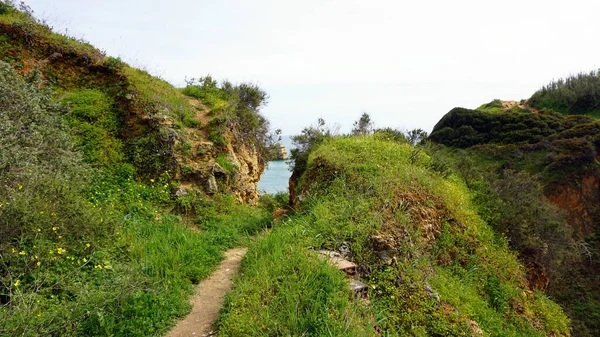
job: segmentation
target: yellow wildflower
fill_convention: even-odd
[[[17,287],[20,285],[20,280],[16,280],[14,283],[14,286]]]
[[[88,242],[86,245],[86,248],[89,248],[91,246]]]
[[[88,260],[85,258],[83,258],[83,262],[86,263]]]
[[[58,227],[52,227],[53,232],[54,231],[58,230]]]
[[[41,264],[42,263],[38,261],[36,265],[39,267]]]
[[[66,250],[62,248],[58,247],[60,248],[57,248],[57,253],[61,255],[67,252],[66,251]]]
[[[21,251],[20,250],[19,255],[26,255],[26,252],[25,251]]]

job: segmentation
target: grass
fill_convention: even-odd
[[[104,239],[91,238],[77,246],[82,246],[79,252],[72,248],[67,248],[64,254],[56,252],[70,240],[62,229],[44,229],[55,235],[64,236],[65,244],[59,245],[42,236],[28,242],[21,242],[12,246],[15,252],[8,257],[15,264],[21,250],[27,253],[26,257],[39,256],[40,268],[16,277],[20,281],[18,287],[13,280],[13,305],[0,309],[4,318],[0,324],[0,335],[9,332],[27,336],[41,334],[112,336],[134,336],[161,335],[180,317],[188,311],[187,297],[192,293],[193,285],[210,274],[221,260],[223,250],[248,242],[248,237],[269,226],[270,213],[261,209],[235,204],[231,197],[224,196],[214,200],[206,200],[199,196],[187,197],[197,203],[205,205],[195,211],[205,213],[198,221],[200,229],[194,230],[184,224],[181,215],[163,211],[171,205],[170,186],[165,180],[148,186],[134,181],[131,168],[125,168],[113,173],[100,172],[87,190],[91,211],[105,215],[96,221],[111,224]],[[58,278],[53,286],[43,280],[50,276],[50,280]]]
[[[301,335],[312,336],[331,335],[360,336],[375,334],[372,317],[377,321],[386,336],[469,336],[473,334],[473,321],[489,336],[522,336],[569,335],[569,322],[561,309],[541,294],[529,292],[524,282],[524,269],[507,246],[479,216],[469,201],[469,192],[455,176],[444,179],[431,169],[431,159],[414,147],[371,137],[337,137],[324,143],[311,153],[306,171],[300,179],[298,189],[303,195],[298,214],[276,225],[270,235],[259,239],[251,246],[234,289],[227,297],[227,304],[219,321],[220,332],[223,336],[264,335]],[[333,268],[316,257],[315,249],[336,249],[344,244],[350,247],[352,260],[360,265],[362,281],[370,285],[370,306],[356,301]],[[373,237],[382,237],[391,247],[385,248],[393,258],[391,265],[386,265],[377,256],[378,245]],[[439,301],[427,292],[428,286],[439,297]]]
[[[115,142],[120,120],[116,116],[112,99],[101,90],[83,89],[65,92],[58,104],[52,93],[34,80],[26,82],[6,63],[0,62],[0,87],[1,105],[0,142],[4,150],[0,160],[0,179],[4,187],[0,190],[0,329],[0,336],[12,335],[29,336],[49,335],[70,336],[160,336],[190,309],[187,300],[195,283],[209,275],[222,258],[223,250],[248,242],[248,237],[271,225],[271,213],[265,208],[236,204],[231,196],[222,195],[209,199],[193,191],[179,198],[173,195],[177,184],[166,171],[141,183],[133,165],[123,161],[124,155],[121,148],[107,145]]]
[[[307,237],[303,230],[308,228],[299,225],[297,221],[292,220],[251,245],[249,252],[243,262],[241,272],[243,276],[236,281],[234,291],[227,296],[224,312],[219,319],[219,335],[226,336],[327,336],[370,335],[373,331],[364,308],[357,302],[352,301],[346,281],[341,273],[324,261],[317,259],[315,252],[307,250],[305,245]]]

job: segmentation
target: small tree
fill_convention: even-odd
[[[373,128],[373,125],[370,117],[367,113],[363,113],[360,118],[360,119],[354,122],[352,131],[352,135],[366,135],[371,133]]]
[[[319,117],[317,124],[305,127],[299,135],[292,136],[292,141],[295,146],[291,151],[289,165],[290,163],[290,168],[294,173],[295,176],[299,177],[305,170],[309,155],[316,147],[318,145],[337,134],[337,127],[330,128],[326,126],[325,120]]]
[[[428,134],[427,132],[420,128],[416,128],[407,132],[406,135],[407,140],[413,145],[415,145],[427,138]]]

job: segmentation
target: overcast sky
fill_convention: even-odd
[[[273,127],[282,129],[283,134],[295,134],[321,117],[329,124],[338,124],[346,132],[363,111],[369,113],[376,125],[410,129],[420,127],[429,131],[444,114],[456,106],[474,108],[495,98],[514,100],[530,97],[533,92],[551,79],[598,68],[600,64],[599,23],[600,1],[506,0],[501,1],[469,0],[440,1],[346,0],[256,0],[252,1],[210,0],[133,1],[123,0],[25,0],[35,11],[36,17],[44,19],[58,30],[86,40],[113,56],[118,56],[135,67],[142,67],[178,86],[183,86],[185,79],[210,74],[217,79],[227,79],[233,82],[255,82],[270,94],[269,104],[263,110]]]

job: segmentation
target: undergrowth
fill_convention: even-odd
[[[106,142],[117,142],[112,137],[118,120],[109,113],[112,100],[99,91],[85,90],[71,92],[63,97],[64,104],[56,103],[51,92],[41,86],[35,72],[24,81],[6,63],[0,62],[0,89],[1,103],[0,143],[3,150],[0,156],[0,305],[0,336],[37,336],[44,335],[67,336],[136,336],[161,335],[190,309],[187,300],[195,283],[207,276],[220,261],[224,250],[247,242],[247,237],[269,226],[271,215],[267,210],[236,204],[229,195],[208,199],[192,192],[182,197],[174,197],[175,184],[167,172],[148,180],[147,184],[138,181],[134,166],[121,160],[123,154],[118,146],[113,146],[107,155]]]

